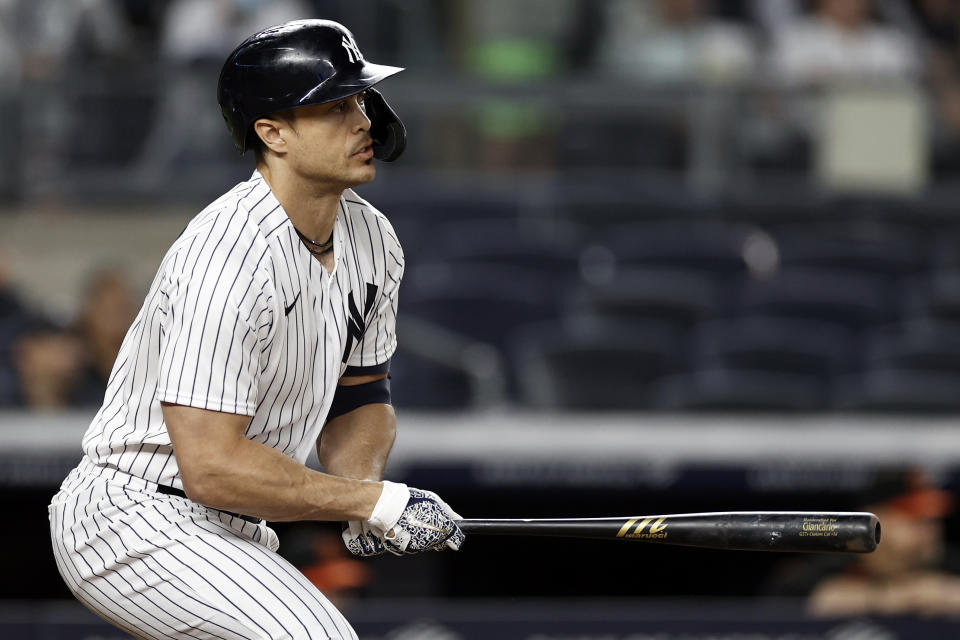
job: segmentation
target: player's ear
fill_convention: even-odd
[[[289,127],[284,121],[270,118],[260,118],[253,124],[255,133],[267,148],[276,153],[281,154],[287,152],[286,142],[284,135],[284,129],[289,129]]]

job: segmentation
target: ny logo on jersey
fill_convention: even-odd
[[[346,49],[349,61],[352,63],[363,60],[362,54],[361,53],[355,42],[343,35],[341,44]]]
[[[364,332],[366,319],[374,303],[379,288],[375,285],[371,283],[366,283],[366,294],[364,308],[362,314],[358,308],[351,290],[348,294],[348,305],[350,316],[347,320],[347,333],[348,331],[346,346],[342,358],[342,363],[347,363],[349,357],[354,345],[355,340],[360,341]]]

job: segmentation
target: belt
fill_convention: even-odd
[[[157,486],[157,492],[163,494],[176,496],[189,499],[184,491],[176,488],[159,484]],[[242,519],[255,524],[259,524],[261,519],[255,517],[219,509],[214,509],[230,516]]]

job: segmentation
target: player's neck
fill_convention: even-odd
[[[284,171],[273,171],[265,164],[258,164],[258,169],[297,230],[311,240],[324,243],[332,234],[343,188],[326,188],[315,185],[290,172]]]

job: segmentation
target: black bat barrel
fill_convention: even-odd
[[[791,552],[846,552],[865,553],[873,551],[880,542],[880,522],[874,514],[865,512],[717,512],[609,518],[485,520],[463,520],[459,525],[467,534],[530,535],[630,540],[642,542],[720,549]]]

